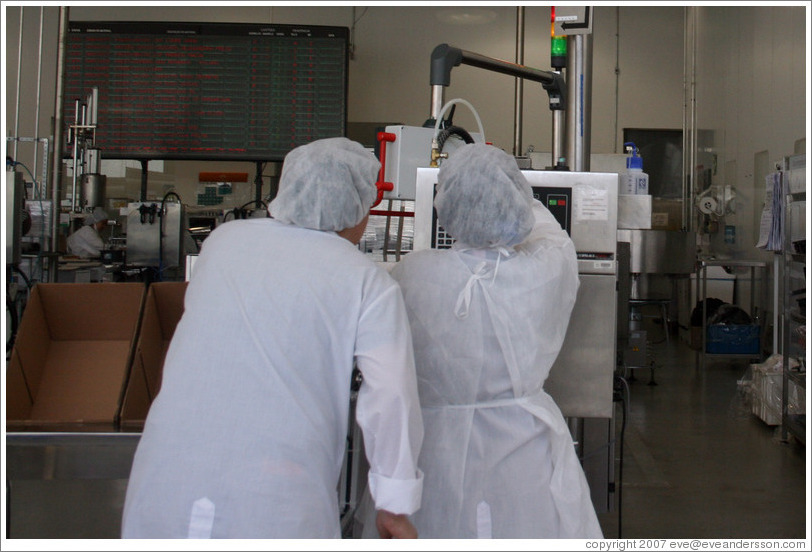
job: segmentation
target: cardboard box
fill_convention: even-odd
[[[177,324],[183,313],[187,282],[158,282],[150,285],[144,305],[139,332],[133,357],[130,381],[121,408],[121,429],[127,431],[140,431],[143,427],[150,405],[160,389],[164,359]]]
[[[121,400],[125,392],[146,288],[142,283],[105,283],[83,284],[55,283],[36,285],[33,289],[22,319],[7,370],[6,405],[6,431],[115,431],[118,425]]]

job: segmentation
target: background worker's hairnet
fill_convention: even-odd
[[[277,196],[270,204],[268,210],[272,217],[280,221],[307,228],[330,231],[338,231],[356,226],[368,213],[377,195],[375,183],[380,164],[374,155],[357,142],[342,137],[318,140],[296,148],[287,155],[284,162]]]
[[[99,207],[95,207],[92,213],[87,216],[84,221],[84,225],[89,226],[97,223],[103,221],[108,220],[109,217],[107,212],[103,208]]]
[[[532,190],[513,157],[495,147],[484,144],[468,144],[451,153],[448,159],[443,162],[439,172],[437,194],[434,202],[438,216],[438,221],[451,236],[463,244],[473,247],[511,246],[520,243],[528,236],[534,225],[532,210]]]

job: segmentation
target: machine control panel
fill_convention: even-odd
[[[539,186],[532,186],[533,195],[535,199],[539,200],[551,213],[565,231],[571,236],[571,227],[572,189],[570,188]]]
[[[573,240],[578,256],[579,274],[616,274],[617,194],[617,175],[612,173],[582,173],[576,172],[523,170],[524,174],[531,186],[534,197],[543,203]],[[415,192],[415,223],[414,250],[429,248],[444,249],[452,247],[453,239],[438,223],[433,201],[435,195],[438,168],[418,168],[417,173],[417,184]]]

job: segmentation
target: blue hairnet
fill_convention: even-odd
[[[532,190],[513,157],[497,148],[486,144],[468,144],[451,153],[439,169],[437,194],[434,202],[439,222],[450,235],[461,243],[473,247],[511,246],[522,242],[532,230],[534,222],[532,211]]]
[[[94,209],[92,213],[86,216],[83,224],[87,226],[95,224],[99,222],[108,220],[109,217],[106,211],[102,208],[97,206]]]
[[[356,226],[368,213],[377,195],[375,183],[380,165],[374,155],[357,142],[342,137],[318,140],[294,149],[285,158],[281,175],[278,195],[270,204],[268,210],[272,217],[280,221],[307,228],[329,231],[338,231]]]

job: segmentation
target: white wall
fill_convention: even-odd
[[[27,8],[21,11],[19,7],[2,7],[4,38],[4,83],[3,90],[5,111],[3,122],[4,136],[37,137],[46,138],[52,134],[52,121],[55,103],[55,76],[58,24],[58,8]],[[33,145],[20,143],[15,154],[13,143],[6,152],[27,165],[39,179],[39,163],[35,162]],[[23,63],[17,63],[22,38]],[[17,78],[19,69],[21,86],[18,91]],[[39,118],[36,110],[39,104]],[[40,36],[43,44],[40,49]]]
[[[71,6],[71,20],[166,20],[294,23],[351,26],[356,18],[354,52],[349,71],[348,121],[356,122],[397,122],[419,126],[429,117],[430,101],[429,71],[431,51],[442,42],[492,57],[515,61],[516,7],[414,7],[336,7],[133,7]],[[593,152],[613,153],[622,139],[622,127],[680,128],[682,119],[682,7],[596,7],[593,16]],[[481,116],[488,140],[510,152],[513,142],[514,78],[463,65],[454,70],[444,98],[462,97],[471,102]],[[547,95],[538,83],[527,82],[524,88],[524,120],[522,142],[525,149],[531,145],[538,151],[550,151],[552,122]],[[529,6],[525,8],[525,65],[549,70],[549,7]],[[44,73],[39,134],[50,135],[50,117],[53,111],[53,80],[58,8],[45,8]],[[15,112],[16,60],[20,7],[7,9],[7,113]],[[150,178],[151,182],[162,182],[155,194],[160,195],[174,181],[189,198],[195,175],[201,163],[165,163],[164,170],[177,175],[169,180]],[[28,100],[21,103],[21,123],[17,125],[7,117],[7,134],[31,135],[33,106]],[[38,8],[24,9],[24,48],[32,49],[40,13]],[[138,193],[138,177],[135,169],[125,186],[111,178],[112,195]],[[23,98],[33,98],[31,68],[23,65]],[[457,110],[456,123],[474,130],[474,118],[463,108]],[[461,12],[483,18],[483,24],[454,24]],[[255,176],[253,164],[217,164],[224,170],[245,170]],[[620,50],[620,75],[616,83],[615,60],[618,46]],[[616,84],[621,97],[615,113]]]
[[[797,141],[805,139],[809,123],[808,104],[808,8],[784,6],[779,8],[767,7],[698,7],[697,74],[697,128],[712,131],[709,152],[716,155],[716,173],[713,177],[713,184],[730,184],[737,190],[736,213],[720,221],[718,233],[711,234],[709,251],[734,257],[769,260],[772,254],[757,250],[754,246],[758,239],[757,226],[764,199],[764,171],[786,156],[794,153]],[[724,225],[736,226],[736,244],[724,244]],[[710,158],[706,155],[701,158],[706,164]]]

